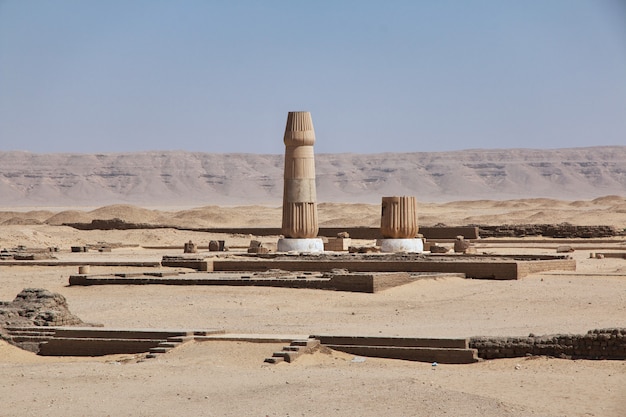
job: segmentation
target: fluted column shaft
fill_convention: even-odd
[[[383,197],[381,209],[381,233],[384,238],[390,238],[411,239],[416,237],[418,232],[417,211],[417,203],[415,197],[406,196],[400,197]]]
[[[284,141],[286,148],[285,155],[282,232],[285,237],[292,238],[313,238],[317,236],[318,230],[315,177],[315,167],[313,146],[315,142],[315,136],[310,112],[289,112],[284,137]]]

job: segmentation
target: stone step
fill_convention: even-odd
[[[43,327],[34,327],[12,328],[8,327],[5,329],[9,332],[14,333],[28,333],[33,332],[50,333],[54,333],[56,332],[56,328],[49,328],[45,327],[41,326]]]
[[[170,337],[179,337],[188,336],[193,333],[183,330],[168,330],[146,329],[119,329],[101,328],[79,327],[65,327],[56,329],[55,337],[74,338],[94,338],[129,339],[159,339],[164,340]]]
[[[54,336],[50,335],[10,335],[12,341],[16,343],[22,343],[26,342],[39,343],[48,341]]]
[[[194,340],[194,336],[186,336],[182,337],[171,337],[166,340],[162,342],[157,346],[149,350],[149,358],[157,357],[155,355],[159,354],[163,354],[168,352],[173,349],[181,345],[190,341]]]
[[[44,342],[36,341],[28,341],[16,342],[10,341],[11,343],[15,343],[15,345],[22,349],[30,352],[37,353],[39,352],[41,343],[43,343]]]
[[[167,348],[171,349],[179,346],[181,343],[163,342],[162,342],[156,347],[163,348]]]
[[[278,358],[282,358],[285,362],[290,363],[297,359],[301,354],[300,352],[290,351],[281,351],[279,352],[274,352],[272,356]]]
[[[151,348],[158,348],[154,353],[163,353],[191,340],[197,337],[206,337],[211,334],[224,333],[223,330],[202,329],[198,330],[142,329],[118,329],[90,327],[48,327],[26,326],[8,326],[10,341],[27,350],[47,356],[98,356],[112,354],[136,353],[151,352]]]
[[[478,362],[477,349],[438,348],[422,347],[371,346],[363,345],[325,345],[327,347],[336,350],[360,356],[407,360],[423,362],[436,362],[446,364],[463,364]]]
[[[194,337],[195,336],[207,336],[219,334],[224,334],[225,332],[224,330],[218,329],[205,329],[203,330],[195,330],[192,332]]]
[[[284,362],[284,358],[282,357],[272,357],[264,359],[266,360],[263,361],[267,363],[275,364],[279,363]]]
[[[168,337],[167,340],[168,342],[177,343],[185,343],[189,341],[194,340],[194,336],[176,336],[174,337]]]
[[[57,331],[55,327],[34,326],[22,327],[13,326],[9,326],[5,328],[9,334],[23,334],[27,335],[32,333],[33,334],[53,334]]]
[[[295,340],[305,339],[307,335],[283,334],[245,334],[224,333],[220,334],[215,334],[204,336],[194,336],[195,340],[200,341],[237,341],[257,343],[290,343]]]
[[[317,349],[320,345],[319,340],[308,338],[310,339],[300,339],[292,340],[289,346],[284,346],[280,352],[274,352],[272,358],[267,358],[264,362],[273,363],[286,362],[291,363],[300,356],[305,353],[311,353]]]
[[[39,345],[39,354],[45,356],[102,356],[112,354],[132,354],[149,352],[151,348],[157,347],[161,343],[165,341],[164,339],[137,339],[115,338],[71,338],[55,337]]]
[[[152,354],[161,354],[169,352],[172,348],[173,347],[164,347],[158,346],[156,347],[150,348],[149,351]]]
[[[306,339],[304,340],[295,340],[291,342],[291,346],[296,346],[310,348],[315,348],[319,346],[320,346],[320,340],[314,339]]]
[[[303,347],[297,346],[285,346],[281,349],[284,351],[299,352],[302,348]]]
[[[357,336],[341,336],[319,335],[315,335],[310,338],[318,340],[324,345],[344,345],[367,346],[382,346],[405,347],[443,348],[467,349],[469,346],[469,341],[465,338],[454,339],[440,338],[425,338],[403,337],[379,337]]]
[[[48,333],[46,332],[8,332],[9,335],[15,337],[48,337],[46,338],[54,337],[55,333],[53,332]]]

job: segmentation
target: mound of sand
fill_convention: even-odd
[[[45,210],[27,211],[25,212],[9,210],[0,211],[0,223],[9,222],[8,225],[11,222],[19,221],[16,219],[25,220],[30,219],[37,222],[42,223],[46,221],[50,216],[54,215],[54,212]]]
[[[162,215],[160,212],[156,211],[129,205],[111,205],[109,206],[102,207],[89,212],[89,215],[94,219],[101,219],[106,220],[118,218],[124,218],[125,221],[133,223],[159,223],[161,219]]]
[[[49,217],[43,219],[43,225],[28,221],[32,212],[9,211],[10,224],[1,225],[0,248],[13,248],[20,245],[28,247],[65,247],[103,242],[118,243],[119,238],[114,231],[93,230],[89,231],[80,231],[70,227],[57,225],[65,223],[89,223],[97,217],[117,218],[128,223],[147,223],[157,226],[171,226],[183,228],[256,227],[280,227],[282,212],[281,207],[255,206],[240,206],[230,207],[208,206],[182,210],[148,209],[127,205],[117,205],[88,211],[66,210],[58,213],[46,212]],[[567,223],[578,226],[611,226],[619,230],[626,230],[626,210],[622,209],[626,204],[626,197],[609,196],[601,199],[570,201],[543,199],[530,199],[499,201],[480,200],[443,203],[418,203],[418,222],[420,226],[431,226],[442,224],[450,226],[481,225],[491,226],[509,224],[558,224]],[[320,227],[376,227],[380,225],[380,205],[360,204],[321,203],[318,207]],[[130,244],[167,245],[179,245],[189,240],[204,244],[209,235],[167,228],[159,230],[123,230],[125,241]],[[239,245],[248,243],[251,237],[232,237]],[[7,218],[0,210],[0,218]]]
[[[94,218],[88,213],[83,211],[75,210],[66,210],[55,214],[46,219],[44,223],[51,225],[61,225],[65,223],[87,223],[91,222]]]
[[[42,224],[42,222],[36,219],[19,217],[15,216],[17,217],[12,217],[0,223],[2,225],[33,225]]]
[[[489,225],[510,224],[552,224],[569,223],[573,225],[608,225],[621,230],[626,227],[626,197],[608,196],[592,200],[569,201],[549,199],[526,199],[499,201],[481,200],[440,203],[418,203],[418,223],[423,226],[442,224],[450,226],[461,226],[473,224]],[[67,210],[56,213],[48,211],[38,212],[36,219],[31,211],[22,213],[14,211],[0,212],[0,224],[34,226],[43,223],[50,225],[61,225],[67,223],[89,223],[93,220],[104,220],[119,219],[127,223],[134,223],[193,228],[242,227],[281,227],[282,208],[275,206],[236,206],[232,207],[206,206],[183,210],[149,209],[128,205],[113,205],[87,211]],[[320,203],[318,207],[319,225],[323,227],[377,227],[380,223],[380,204],[360,204]]]

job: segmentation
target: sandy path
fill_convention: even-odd
[[[88,361],[56,362],[35,360],[30,363],[16,363],[4,357],[0,361],[3,377],[0,382],[0,396],[3,400],[3,416],[45,415],[56,416],[168,416],[175,412],[183,412],[188,415],[250,416],[309,416],[326,415],[349,416],[427,416],[440,415],[471,416],[620,416],[625,406],[626,363],[557,360],[544,358],[499,360],[470,365],[439,365],[435,369],[429,364],[370,358],[361,363],[355,363],[352,356],[338,352],[326,353],[320,352],[301,358],[292,364],[265,365],[261,359],[281,346],[272,344],[257,344],[230,342],[191,342],[160,358],[139,363],[119,357]]]

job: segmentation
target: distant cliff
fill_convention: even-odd
[[[626,146],[543,150],[513,149],[503,150],[472,150],[430,153],[343,154],[317,154],[316,159],[318,202],[356,202],[379,203],[382,196],[397,195],[414,195],[421,201],[439,202],[456,200],[503,199],[544,197],[573,200],[594,198],[606,195],[626,195]],[[121,203],[150,205],[263,204],[280,204],[282,196],[283,156],[277,155],[193,153],[176,151],[102,154],[43,154],[24,152],[0,152],[0,206],[91,206]]]

